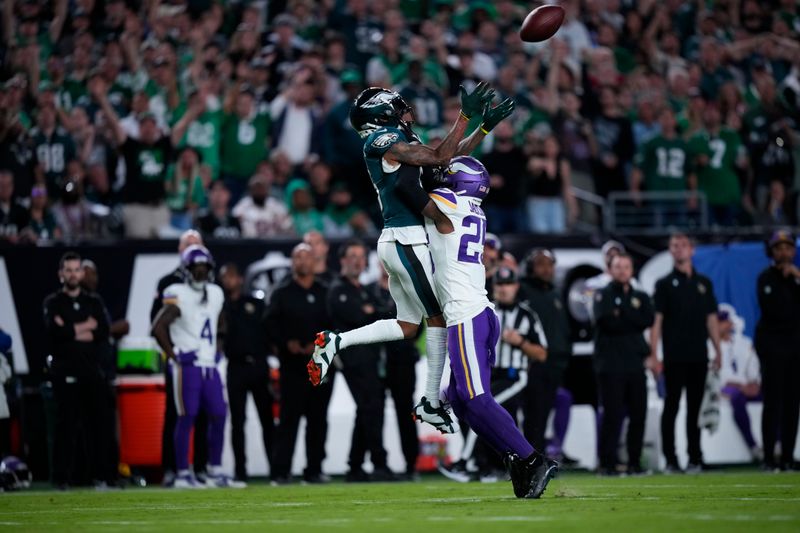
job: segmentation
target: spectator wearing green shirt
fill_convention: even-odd
[[[302,235],[309,231],[315,230],[321,232],[324,230],[323,216],[314,206],[309,184],[305,181],[301,179],[293,179],[288,185],[285,192],[286,198],[286,203],[297,235]]]
[[[704,129],[696,133],[689,141],[690,151],[697,174],[698,189],[705,193],[709,206],[711,224],[727,226],[734,225],[742,205],[742,192],[737,172],[745,170],[748,166],[748,157],[739,135],[733,130],[722,126],[719,108],[715,102],[708,102],[703,113]]]
[[[184,136],[179,143],[179,147],[187,146],[195,149],[205,165],[210,167],[213,179],[218,179],[220,171],[220,157],[223,121],[224,113],[217,99],[211,96],[207,90],[203,89],[192,91],[187,104],[181,103],[173,114],[173,119],[176,124],[187,112],[188,108],[193,105],[202,106],[204,109],[203,113],[190,123]]]
[[[252,89],[245,85],[231,90],[226,97],[224,108],[225,112],[222,127],[221,151],[222,155],[222,176],[231,194],[233,204],[237,203],[244,193],[249,179],[255,173],[259,163],[269,157],[269,146],[270,118],[269,113],[258,111]]]
[[[178,152],[177,161],[168,168],[165,186],[167,197],[167,204],[171,212],[170,225],[176,229],[183,230],[191,229],[194,216],[198,209],[205,207],[207,202],[206,193],[206,187],[201,170],[201,156],[197,149],[190,146],[185,146]]]
[[[634,167],[631,174],[631,189],[637,205],[641,205],[641,200],[638,194],[643,188],[649,192],[667,192],[697,190],[697,179],[691,168],[688,143],[677,133],[677,123],[674,111],[668,107],[664,107],[658,117],[661,133],[645,143],[640,147],[634,159]],[[685,225],[686,208],[696,210],[696,198],[692,197],[688,201],[678,200],[655,200],[652,205],[656,214],[655,226],[672,225]]]

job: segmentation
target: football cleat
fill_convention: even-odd
[[[450,434],[455,433],[456,429],[452,419],[448,411],[441,405],[435,408],[429,402],[426,397],[422,397],[420,401],[414,408],[412,415],[414,420],[428,423],[443,434]]]
[[[554,478],[558,471],[558,463],[537,452],[530,458],[522,459],[516,454],[508,454],[504,461],[511,478],[515,496],[519,498],[538,499],[545,490],[550,480]]]
[[[195,476],[191,473],[176,476],[173,484],[173,488],[178,489],[205,489],[208,487],[204,484],[199,482]]]
[[[233,479],[232,477],[224,474],[219,474],[217,475],[208,475],[206,481],[206,486],[210,488],[247,488],[247,483]]]
[[[318,333],[314,342],[315,346],[311,360],[308,362],[307,367],[310,382],[315,386],[319,385],[325,381],[329,367],[339,350],[339,345],[341,341],[341,336],[329,330],[326,330]]]

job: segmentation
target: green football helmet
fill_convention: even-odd
[[[416,137],[411,129],[413,122],[413,110],[403,98],[397,92],[377,87],[370,87],[361,92],[355,100],[351,108],[349,116],[352,127],[357,131],[360,137],[365,138],[373,132],[384,127],[395,127],[400,129],[410,137]],[[412,113],[412,122],[404,121],[402,117],[407,113]]]

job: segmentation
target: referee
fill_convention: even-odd
[[[775,231],[767,242],[767,251],[773,263],[759,275],[757,286],[761,316],[756,328],[755,345],[761,363],[763,400],[762,433],[765,467],[769,470],[797,469],[793,456],[798,426],[798,414],[800,410],[800,389],[797,384],[800,377],[800,355],[797,350],[800,345],[800,271],[794,263],[796,248],[794,236],[786,231]],[[775,459],[776,431],[779,427],[782,453],[779,463]]]
[[[53,448],[53,482],[61,490],[66,490],[71,480],[76,444],[82,428],[86,438],[92,478],[98,488],[106,487],[107,469],[107,451],[102,426],[106,394],[106,385],[100,362],[108,344],[109,326],[104,304],[99,296],[82,290],[80,284],[83,274],[80,255],[68,251],[61,259],[58,273],[63,288],[47,296],[43,304],[45,325],[52,357],[51,374],[57,411]]]
[[[711,280],[695,271],[692,261],[694,247],[689,237],[681,233],[675,233],[669,239],[669,249],[674,261],[674,267],[671,273],[657,281],[654,296],[656,314],[650,335],[651,355],[646,365],[657,375],[661,372],[662,366],[657,360],[656,353],[659,342],[663,337],[663,372],[666,391],[661,421],[662,444],[667,473],[683,473],[676,458],[674,428],[682,392],[686,388],[687,406],[686,425],[689,461],[687,472],[698,473],[704,469],[700,440],[699,415],[706,382],[709,363],[707,340],[711,339],[716,354],[712,365],[717,371],[720,367],[721,357],[717,316],[717,304]]]
[[[177,415],[175,402],[168,399],[175,397],[171,372],[164,372],[165,380],[165,396],[168,400],[165,405],[164,423],[162,437],[162,452],[163,486],[172,486],[175,478],[176,467],[175,463],[174,438]],[[207,428],[208,424],[205,412],[201,409],[195,418],[194,435],[194,454],[193,463],[195,475],[200,481],[205,481],[205,472],[207,460]],[[169,286],[178,283],[183,283],[188,275],[180,265],[174,271],[161,278],[158,282],[155,296],[151,307],[150,322],[152,324],[163,306],[163,292]],[[178,247],[178,255],[182,254],[185,249],[192,245],[203,245],[202,237],[196,230],[188,230],[180,236]]]
[[[618,434],[626,412],[629,419],[627,441],[628,463],[628,474],[643,474],[640,464],[647,404],[646,377],[644,371],[644,359],[651,353],[643,335],[644,330],[653,325],[654,311],[649,295],[632,287],[633,265],[631,256],[623,252],[613,257],[609,266],[611,282],[594,295],[593,315],[596,323],[595,358],[600,404],[604,408],[600,433],[600,475],[616,475]]]

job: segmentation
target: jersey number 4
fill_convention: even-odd
[[[462,237],[459,245],[458,260],[461,262],[477,264],[481,263],[482,259],[482,250],[484,245],[486,226],[486,221],[476,216],[466,216],[462,223],[462,227],[468,228]],[[470,249],[470,243],[473,243],[479,246]]]
[[[213,343],[213,337],[210,319],[207,318],[204,324],[200,334],[200,339],[207,339],[210,345],[214,344]]]

